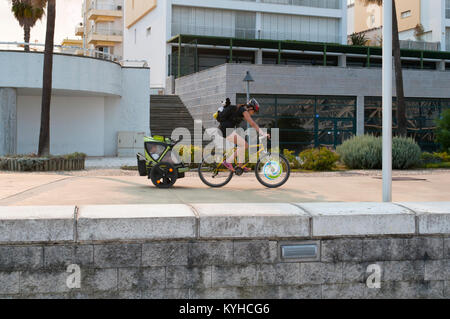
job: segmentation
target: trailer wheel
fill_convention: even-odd
[[[173,164],[166,162],[161,162],[156,165],[151,169],[150,174],[150,178],[153,184],[158,188],[166,189],[172,187],[175,183],[178,177],[177,169],[175,168]]]

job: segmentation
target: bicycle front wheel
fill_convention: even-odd
[[[198,169],[199,176],[203,183],[210,187],[219,188],[224,186],[228,184],[231,180],[233,176],[233,172],[224,167],[221,161],[218,161],[214,156],[210,156],[204,160]]]
[[[258,161],[256,165],[255,171],[256,177],[259,182],[266,187],[271,188],[276,188],[280,187],[285,184],[288,180],[290,176],[290,166],[288,160],[284,156],[277,154],[269,154]]]

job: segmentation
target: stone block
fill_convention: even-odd
[[[173,266],[171,266],[166,268],[166,288],[207,288],[211,287],[211,266],[199,267]]]
[[[81,292],[96,292],[98,291],[112,293],[116,293],[118,289],[118,269],[81,269],[81,278],[82,276],[81,285]]]
[[[312,228],[313,236],[356,236],[400,234],[415,234],[415,216],[408,209],[389,203],[300,203],[299,206],[312,215]]]
[[[83,206],[79,208],[78,231],[78,239],[82,241],[145,240],[196,238],[196,217],[190,208],[186,205],[172,204],[159,205],[97,206]]]
[[[255,285],[260,286],[271,286],[294,285],[299,285],[300,264],[294,263],[280,263],[278,264],[264,264],[256,265],[256,280]]]
[[[124,291],[133,291],[137,290],[141,291],[157,289],[165,289],[165,279],[166,272],[164,267],[152,267],[150,268],[126,268],[118,270],[118,286],[119,290]]]
[[[60,268],[66,268],[68,265],[75,264],[81,267],[93,267],[94,255],[93,253],[94,249],[92,245],[58,245],[56,246],[44,246],[44,267],[47,268],[57,269]]]
[[[70,291],[66,283],[67,279],[70,274],[63,271],[57,271],[39,270],[37,271],[24,271],[21,273],[20,284],[20,291],[21,295],[29,295],[39,293],[66,293]]]
[[[189,253],[188,264],[193,266],[196,265],[224,265],[233,263],[233,241],[218,241],[216,242],[197,242],[189,244]]]
[[[278,299],[321,299],[322,297],[321,285],[304,285],[300,286],[283,286],[277,287],[278,295]]]
[[[189,244],[185,242],[164,242],[160,243],[151,243],[143,244],[142,249],[142,264],[144,267],[153,266],[177,266],[188,265],[188,258]]]
[[[343,263],[323,263],[315,262],[313,263],[304,263],[300,264],[300,284],[305,285],[327,284],[342,283],[343,271]]]
[[[75,206],[0,206],[0,242],[10,243],[21,242],[19,243],[40,242],[49,242],[74,241],[74,218]]]
[[[96,267],[101,268],[107,268],[130,267],[137,267],[141,265],[142,244],[108,244],[106,245],[94,245],[94,263]]]
[[[309,216],[303,211],[295,206],[288,204],[254,204],[250,203],[242,204],[231,204],[193,204],[200,217],[200,238],[266,238],[309,237]]]
[[[19,279],[20,273],[18,272],[0,272],[0,295],[3,294],[17,294],[20,292],[19,289]]]
[[[278,258],[277,249],[277,242],[273,241],[256,241],[234,241],[234,256],[233,260],[235,264],[244,264],[267,263],[272,263],[276,262]]]
[[[418,218],[418,222],[419,234],[450,234],[450,202],[422,202],[420,203],[399,203],[402,205],[412,210],[417,214]]]
[[[363,241],[360,239],[335,239],[333,240],[322,240],[321,253],[321,258],[322,262],[329,262],[352,261],[362,261]]]
[[[0,246],[0,270],[7,270],[11,271],[22,270],[30,270],[39,269],[43,267],[43,247],[39,246]]]
[[[322,298],[325,299],[364,299],[366,287],[365,284],[359,283],[346,283],[344,284],[322,285]]]
[[[433,260],[425,261],[425,280],[427,281],[431,281],[435,280],[437,281],[450,280],[450,259],[445,259],[441,260]]]
[[[255,265],[237,265],[233,266],[212,266],[212,287],[248,287],[255,286],[256,282],[257,274]]]
[[[426,298],[430,299],[443,298],[443,281],[406,282],[398,281],[393,282],[381,282],[381,289],[370,289],[366,288],[366,298],[371,299],[422,299]]]

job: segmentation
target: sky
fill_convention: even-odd
[[[82,20],[81,8],[82,6],[82,0],[56,0],[56,15],[55,38],[55,44],[61,44],[61,41],[66,38],[77,38],[75,35],[75,28]],[[0,42],[23,42],[23,30],[15,18],[11,11],[11,4],[10,0],[0,0]],[[35,26],[31,30],[31,35],[30,42],[45,43],[46,16],[42,20],[37,22]]]

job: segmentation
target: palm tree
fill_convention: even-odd
[[[35,26],[36,22],[42,18],[44,14],[45,1],[21,0],[12,0],[12,5],[11,10],[18,21],[20,26],[24,29],[24,42],[29,44],[30,40],[30,34],[31,28]],[[29,45],[25,43],[25,51],[29,52]]]
[[[398,28],[398,24],[395,0],[391,0],[393,1],[393,50],[394,62],[396,78],[397,102],[397,119],[398,127],[397,134],[400,136],[406,136],[407,134],[406,107],[405,102],[403,80],[403,74],[401,64],[401,57],[399,35]],[[382,7],[383,0],[361,0],[365,5],[375,4]]]
[[[42,99],[40,132],[38,152],[39,156],[50,154],[50,108],[52,88],[53,51],[56,13],[56,0],[47,0],[47,19],[46,36],[44,56],[43,79]],[[35,0],[37,1],[44,2],[44,0]]]

